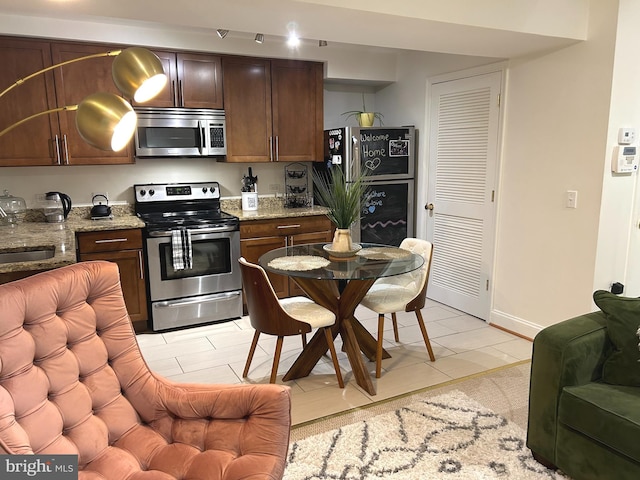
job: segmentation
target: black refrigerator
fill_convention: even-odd
[[[398,246],[404,238],[415,236],[415,205],[416,135],[414,126],[398,127],[381,127],[347,127],[325,130],[325,158],[323,163],[314,163],[314,168],[318,173],[326,174],[333,168],[342,168],[348,181],[365,166],[369,171],[367,189],[361,204],[361,218],[352,228],[352,237],[355,242],[384,244]]]

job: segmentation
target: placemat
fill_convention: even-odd
[[[407,250],[391,247],[371,247],[369,248],[365,248],[356,253],[356,255],[361,256],[367,259],[376,260],[388,260],[404,258],[409,256],[411,252]]]
[[[320,256],[302,255],[295,255],[291,256],[286,256],[275,258],[268,263],[269,267],[280,270],[295,271],[303,271],[312,270],[325,267],[329,265],[330,261]]]

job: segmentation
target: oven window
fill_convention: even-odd
[[[139,146],[143,148],[198,148],[200,145],[200,133],[197,127],[192,128],[184,127],[139,127],[138,132],[138,138]]]
[[[169,280],[193,277],[198,277],[206,275],[225,274],[231,273],[231,244],[229,238],[219,238],[221,239],[198,240],[192,240],[192,269],[187,269],[175,270],[173,267],[173,260],[171,243],[163,243],[159,244],[161,265],[161,274],[162,280]]]

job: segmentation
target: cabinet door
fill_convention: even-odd
[[[80,261],[103,260],[115,262],[119,268],[121,286],[127,309],[136,331],[140,331],[140,327],[146,327],[146,322],[148,318],[147,307],[147,298],[146,294],[143,270],[142,250],[126,250],[117,252],[105,252],[85,254],[79,254]]]
[[[112,79],[111,68],[112,70],[113,57],[101,57],[70,64],[54,70],[57,102],[58,106],[69,106],[78,104],[84,97],[97,92],[110,92],[120,95]],[[124,164],[133,163],[132,141],[126,148],[119,152],[104,151],[91,146],[81,138],[75,126],[75,112],[62,112],[58,115],[62,140],[62,163],[67,164]],[[89,45],[69,43],[52,43],[52,58],[54,63],[58,63],[84,56],[113,50],[113,46],[101,45]]]
[[[282,236],[276,236],[272,237],[262,237],[250,239],[241,239],[241,255],[249,262],[257,264],[259,257],[265,253],[274,249],[284,247],[286,237]],[[268,275],[275,292],[279,298],[288,297],[288,277],[269,273]]]
[[[164,89],[155,97],[146,103],[131,103],[137,106],[148,107],[174,107],[179,104],[177,95],[179,90],[176,60],[176,55],[174,52],[160,51],[152,51],[157,55],[161,62],[165,73],[167,77],[167,82]]]
[[[178,86],[180,102],[178,106],[194,108],[206,108],[219,109],[223,108],[221,61],[219,56],[200,54],[178,53],[177,60]]]
[[[226,117],[227,139],[227,151],[226,162],[269,162],[272,158],[272,148],[271,74],[270,61],[256,58],[242,57],[223,57],[223,67],[224,101]]]
[[[331,230],[300,234],[289,237],[289,246],[316,243],[330,243],[332,240],[332,234]],[[289,281],[289,296],[306,296],[305,292],[296,284],[294,280],[290,278]]]
[[[272,90],[272,100],[274,147],[275,160],[282,162],[307,161],[323,161],[323,77],[322,64],[310,62],[279,60],[272,60],[271,74]]]
[[[28,121],[6,134],[0,137],[0,166],[30,166],[54,164],[57,158],[54,149],[54,140],[59,131],[57,115],[49,114]],[[16,87],[0,99],[2,107],[0,119],[0,131],[29,116],[56,107],[53,72],[48,72],[37,76]],[[51,65],[50,43],[46,42],[14,39],[3,37],[0,42],[0,93],[20,79]]]

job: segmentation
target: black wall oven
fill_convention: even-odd
[[[200,182],[190,184],[157,184],[135,185],[136,201],[136,213],[146,222],[145,237],[146,264],[152,328],[157,331],[237,318],[242,315],[242,284],[238,261],[240,254],[239,220],[219,210],[219,185],[215,182]]]

